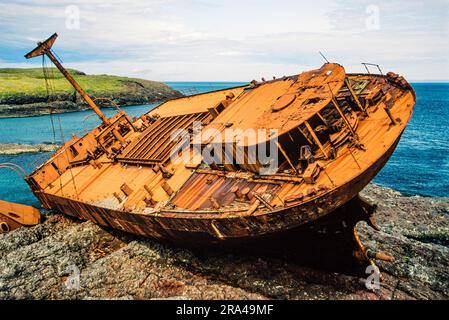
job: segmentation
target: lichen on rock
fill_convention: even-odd
[[[363,242],[373,248],[393,255],[395,259],[393,263],[379,262],[384,279],[379,290],[366,290],[364,278],[302,266],[285,259],[261,257],[235,252],[223,252],[219,250],[207,250],[200,253],[159,243],[155,241],[101,228],[91,222],[81,222],[58,215],[48,215],[43,224],[30,228],[24,228],[0,236],[0,299],[445,299],[449,298],[449,250],[447,243],[449,224],[449,198],[435,198],[407,197],[389,189],[371,185],[363,191],[363,195],[379,206],[375,217],[382,231],[376,232],[361,223],[358,227]],[[72,286],[69,281],[78,275],[74,271],[79,271],[78,281]]]

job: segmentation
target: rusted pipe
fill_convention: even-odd
[[[244,187],[246,188],[243,188],[241,192],[243,197],[247,199],[245,200],[251,201],[253,197],[253,194],[249,191],[251,191],[249,187]]]
[[[231,193],[235,193],[233,194],[239,199],[243,199],[243,195],[240,190],[238,186],[233,186],[230,190]]]
[[[0,225],[0,229],[1,233],[6,233],[10,231],[10,229],[9,225],[5,222],[1,222]]]
[[[388,262],[392,262],[394,261],[394,257],[392,257],[392,256],[382,252],[375,252],[369,249],[366,252],[366,256],[371,259],[379,260]]]
[[[174,192],[170,185],[166,182],[165,181],[162,185],[162,189],[166,192],[168,196],[171,196]]]
[[[113,195],[118,201],[120,203],[123,201],[122,197],[116,192],[114,192]]]
[[[252,215],[258,208],[260,204],[260,201],[258,200],[256,200],[250,207],[246,213],[246,215]]]
[[[211,196],[209,200],[211,201],[212,205],[213,208],[215,209],[219,209],[221,207],[217,200],[212,196]]]

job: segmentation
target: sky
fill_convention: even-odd
[[[361,62],[378,63],[383,72],[393,71],[405,76],[409,81],[449,81],[449,0],[350,0],[278,1],[258,0],[127,0],[0,0],[0,67],[40,67],[42,59],[27,60],[22,56],[35,47],[37,41],[44,40],[56,31],[60,35],[53,48],[65,65],[92,74],[112,74],[164,81],[241,81],[295,74],[322,66],[323,59],[318,52],[322,51],[329,61],[342,64],[348,72],[364,72]]]

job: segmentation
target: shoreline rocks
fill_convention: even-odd
[[[50,96],[23,94],[12,96],[0,96],[0,118],[25,117],[71,112],[82,111],[90,108],[79,95],[78,93],[72,91],[65,93],[58,93]],[[157,85],[143,84],[140,82],[128,80],[124,85],[125,90],[114,92],[89,94],[100,108],[114,108],[118,106],[140,105],[166,101],[167,100],[184,96],[178,91],[173,89],[168,86],[158,82]]]
[[[367,290],[364,278],[306,267],[281,259],[253,256],[236,252],[223,252],[219,250],[192,251],[158,243],[154,240],[137,237],[112,230],[105,230],[90,222],[80,222],[61,215],[48,215],[45,222],[32,228],[24,228],[0,236],[0,299],[336,299],[449,299],[449,249],[447,240],[449,235],[449,198],[406,197],[393,190],[370,184],[361,194],[379,206],[375,217],[382,231],[376,233],[362,221],[358,227],[360,236],[365,245],[394,255],[394,263],[377,262],[384,277],[379,290]]]

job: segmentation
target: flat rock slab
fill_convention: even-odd
[[[0,236],[0,299],[217,299],[449,299],[449,198],[437,198],[405,197],[392,190],[371,185],[363,191],[363,196],[380,206],[375,216],[382,231],[376,232],[360,222],[359,232],[363,242],[376,250],[384,251],[394,256],[395,263],[378,263],[385,278],[379,290],[370,291],[365,286],[365,279],[301,266],[282,259],[266,258],[219,251],[209,251],[199,253],[160,244],[154,240],[140,238],[109,230],[105,230],[90,222],[78,222],[60,215],[49,215],[43,224],[30,228],[24,228]]]

